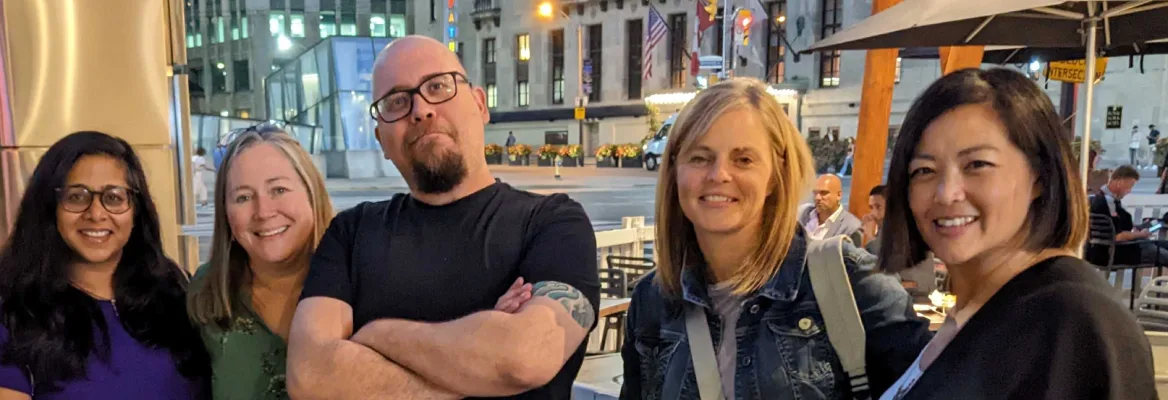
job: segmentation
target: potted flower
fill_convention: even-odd
[[[603,168],[613,168],[618,166],[618,160],[616,156],[618,145],[606,144],[598,147],[595,154],[596,158],[596,166]]]
[[[620,145],[616,153],[620,160],[620,168],[642,168],[642,157],[640,145],[634,143]]]
[[[509,161],[509,165],[516,166],[527,166],[530,162],[530,155],[532,151],[530,146],[526,144],[517,144],[507,148]]]
[[[485,146],[485,154],[486,160],[488,164],[498,165],[502,164],[504,148],[500,145],[492,143]]]
[[[550,144],[546,144],[539,147],[536,151],[537,160],[538,166],[554,166],[556,156],[559,156],[559,146]]]
[[[572,167],[583,166],[583,159],[581,146],[577,144],[571,144],[560,148],[559,153],[561,160],[561,166],[568,167]]]

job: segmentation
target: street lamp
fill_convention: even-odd
[[[577,76],[578,88],[575,107],[584,107],[587,98],[584,93],[583,76],[583,51],[582,28],[582,21],[576,23],[577,51]],[[550,19],[554,17],[554,10],[558,7],[554,7],[551,1],[542,1],[537,8],[537,15],[546,19]],[[578,120],[578,127],[579,143],[583,152],[584,144],[584,125],[583,120]],[[566,20],[571,18],[561,8],[558,13]]]

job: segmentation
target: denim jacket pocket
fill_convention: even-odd
[[[635,346],[640,358],[641,385],[642,391],[641,398],[645,400],[654,400],[662,398],[668,368],[678,348],[683,343],[684,333],[662,330],[657,332],[636,333],[635,338]]]
[[[836,392],[836,378],[835,374],[837,359],[832,348],[822,321],[816,316],[795,314],[788,318],[766,320],[767,327],[774,335],[775,344],[791,379],[800,392],[805,393],[805,398],[824,398],[824,394],[832,394]],[[807,394],[808,388],[812,392]],[[818,395],[812,394],[817,391]]]

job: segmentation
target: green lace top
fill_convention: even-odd
[[[242,289],[237,298],[240,302],[234,306],[234,317],[228,329],[224,330],[213,324],[200,327],[202,339],[211,357],[213,398],[219,400],[289,400],[285,382],[287,347],[285,341],[268,327],[252,308],[250,293]],[[200,267],[194,278],[199,280],[206,269],[205,265]]]

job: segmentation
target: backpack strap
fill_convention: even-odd
[[[686,331],[699,392],[700,400],[723,400],[724,396],[719,369],[708,324],[708,320],[705,310],[691,304],[685,304],[685,311]]]
[[[829,340],[850,380],[853,398],[860,399],[870,398],[868,382],[865,369],[866,341],[865,330],[862,323],[843,258],[843,235],[820,240],[809,240],[806,255],[807,268],[820,312],[823,317]]]

